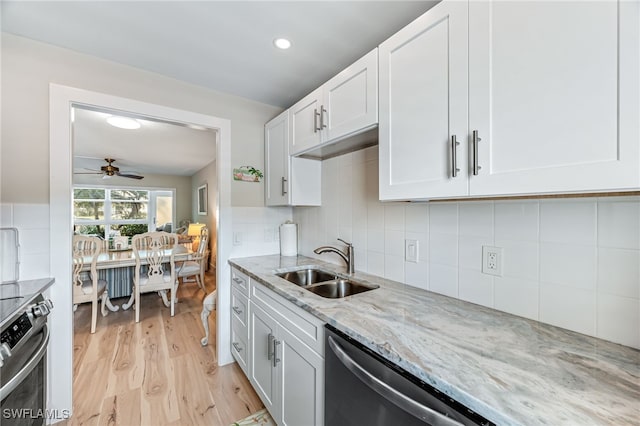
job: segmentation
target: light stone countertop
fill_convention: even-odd
[[[342,331],[391,361],[497,424],[508,425],[640,425],[640,351],[627,347],[455,299],[357,271],[353,278],[380,285],[378,289],[342,299],[325,299],[274,275],[275,270],[299,269],[312,264],[344,275],[345,268],[303,256],[285,257],[272,255],[231,259],[229,263],[293,303]]]

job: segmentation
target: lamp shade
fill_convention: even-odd
[[[199,237],[201,232],[202,228],[205,227],[205,224],[195,223],[191,223],[193,224],[189,224],[188,233],[187,231],[188,236],[197,237]]]

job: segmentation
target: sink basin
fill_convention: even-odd
[[[304,287],[313,284],[337,279],[337,274],[313,268],[303,269],[304,270],[291,271],[275,274],[278,276],[299,286]]]
[[[380,286],[367,285],[346,279],[337,279],[327,282],[320,283],[304,288],[307,290],[325,298],[342,298],[364,292],[378,288]]]
[[[325,298],[342,298],[375,289],[380,286],[370,284],[366,284],[346,278],[342,277],[335,273],[311,267],[305,269],[276,273],[276,275],[315,294]]]

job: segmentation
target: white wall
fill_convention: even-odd
[[[293,208],[294,221],[299,224],[302,254],[341,264],[341,259],[332,255],[315,255],[311,250],[323,244],[337,244],[336,237],[354,242],[356,269],[443,294],[640,349],[640,196],[527,200],[412,203],[382,203],[378,201],[378,175],[377,146],[365,150],[324,161],[322,174],[323,207]],[[504,248],[504,273],[501,278],[480,273],[482,245],[492,245]],[[404,239],[419,240],[419,263],[404,261]]]
[[[2,32],[2,87],[2,142],[1,151],[0,192],[3,202],[49,204],[49,82],[123,97],[229,119],[232,124],[232,167],[249,164],[263,169],[263,142],[264,124],[282,109],[214,91],[148,72]],[[232,206],[263,206],[264,184],[246,185],[241,182],[232,182]],[[15,184],[18,176],[20,185]]]
[[[215,266],[216,248],[217,222],[217,211],[218,207],[217,203],[218,199],[217,186],[217,173],[216,160],[214,160],[191,177],[191,186],[192,200],[190,220],[193,222],[204,223],[209,230],[211,257],[211,266]],[[198,215],[198,187],[207,184],[207,215]]]

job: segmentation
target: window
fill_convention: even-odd
[[[163,216],[157,218],[163,221],[158,226],[169,224],[170,229],[173,216],[173,207],[174,191],[157,191],[148,189],[94,188],[78,188],[74,188],[73,207],[74,232],[83,234],[96,235],[106,239],[119,235],[124,236],[130,236],[156,229],[157,203],[163,204]]]

